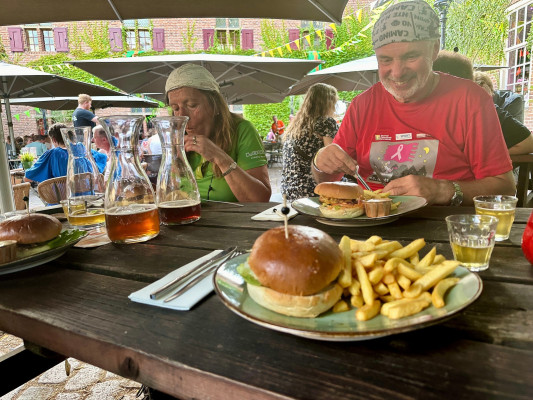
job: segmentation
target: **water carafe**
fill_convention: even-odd
[[[167,225],[176,225],[192,223],[200,219],[201,209],[201,199],[196,180],[186,157],[184,146],[185,127],[189,118],[185,116],[173,116],[169,117],[158,117],[151,120],[160,138],[162,149],[162,157],[161,164],[157,178],[156,195],[156,201],[159,210],[161,222]]]
[[[140,116],[110,116],[103,118],[99,118],[100,123],[104,128],[108,137],[109,143],[117,143],[111,147],[111,160],[105,194],[105,217],[107,233],[111,241],[118,243],[132,243],[146,241],[158,235],[160,230],[159,214],[155,202],[155,195],[151,184],[140,162],[138,148],[140,130],[144,117]]]
[[[63,202],[64,209],[70,224],[74,227],[84,229],[88,229],[104,225],[105,220],[104,213],[104,195],[105,189],[103,176],[99,172],[91,152],[92,130],[88,127],[61,128],[61,133],[69,156],[68,158],[66,182],[66,190],[67,200]]]

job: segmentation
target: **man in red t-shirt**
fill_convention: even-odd
[[[512,175],[512,167],[492,100],[475,83],[432,71],[432,64],[439,52],[439,18],[426,2],[418,0],[394,4],[382,13],[374,27],[372,39],[378,62],[379,82],[352,101],[333,143],[317,152],[313,161],[313,173],[317,181],[339,180],[345,172],[353,175],[358,165],[360,174],[375,188],[384,186],[383,190],[394,195],[414,195],[426,198],[429,204],[453,205],[472,204],[474,196],[482,194],[514,194],[516,189]],[[411,21],[416,21],[414,29]]]
[[[277,136],[281,136],[284,132],[285,126],[283,122],[284,121],[278,120],[278,119],[276,115],[275,114],[272,118],[274,122],[273,123],[271,126],[271,129],[273,133]]]

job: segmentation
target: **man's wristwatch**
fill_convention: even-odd
[[[463,200],[463,193],[460,186],[457,182],[456,182],[451,181],[452,185],[454,186],[454,190],[455,192],[450,201],[450,205],[455,206],[459,206],[462,204]]]

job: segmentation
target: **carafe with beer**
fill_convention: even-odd
[[[176,225],[192,223],[200,219],[201,209],[201,199],[196,180],[185,153],[184,142],[185,128],[189,118],[185,116],[172,116],[170,117],[158,117],[151,120],[155,127],[160,138],[162,149],[162,159],[157,179],[156,194],[156,199],[162,223],[168,225]]]
[[[67,165],[66,188],[67,199],[64,203],[64,207],[66,215],[71,226],[82,229],[89,229],[104,225],[105,221],[104,208],[104,195],[105,189],[103,176],[99,172],[91,152],[92,130],[88,127],[79,127],[61,128],[61,133],[67,150],[69,155]]]
[[[100,124],[104,127],[110,144],[116,142],[111,149],[111,164],[105,192],[105,218],[108,237],[115,243],[132,243],[146,241],[158,235],[160,230],[159,214],[155,202],[155,194],[147,175],[141,165],[137,148],[140,134],[140,130],[144,117],[140,116],[111,116],[103,118],[99,118]]]

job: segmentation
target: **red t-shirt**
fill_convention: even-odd
[[[374,170],[378,170],[386,182],[407,175],[423,175],[431,178],[453,180],[473,180],[502,174],[511,170],[512,166],[492,99],[482,88],[473,82],[440,73],[440,81],[431,95],[419,102],[409,103],[399,103],[379,82],[353,100],[349,107],[334,141],[359,163],[361,175],[375,188],[382,187]]]
[[[273,123],[271,126],[271,130],[276,134],[281,135],[284,133],[284,128],[285,128],[284,124],[281,120],[277,120],[277,123]]]

